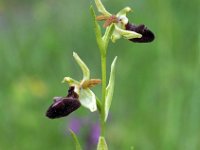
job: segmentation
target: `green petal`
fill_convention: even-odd
[[[78,139],[76,135],[73,131],[74,130],[69,129],[69,130],[74,141],[76,146],[76,150],[82,150],[81,146]]]
[[[106,94],[105,109],[105,117],[104,119],[106,122],[108,115],[111,104],[114,90],[115,76],[115,67],[117,58],[116,56],[111,65],[111,68],[110,77],[108,85],[106,89]]]
[[[101,1],[102,0],[95,0],[96,8],[97,6],[98,11],[104,15],[109,17],[110,16],[112,15],[106,10]]]
[[[120,28],[116,25],[115,26],[115,31],[117,32],[126,39],[140,38],[142,37],[142,35],[136,32],[122,29]]]
[[[63,81],[61,82],[63,83],[67,82],[70,86],[74,85],[78,85],[81,84],[77,81],[69,77],[64,77]]]
[[[78,53],[73,52],[73,56],[76,61],[80,67],[83,73],[83,80],[89,80],[90,76],[90,72],[87,66],[86,65],[80,58],[77,54]]]
[[[108,150],[108,148],[104,137],[100,136],[98,141],[97,150]]]
[[[93,112],[97,110],[96,99],[96,97],[94,93],[88,88],[86,89],[81,89],[79,97],[80,103],[85,107],[89,109],[90,109],[91,112]]]

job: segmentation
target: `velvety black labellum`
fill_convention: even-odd
[[[68,115],[80,107],[81,105],[78,99],[78,95],[75,91],[74,93],[74,87],[70,87],[68,91],[68,93],[67,97],[56,97],[54,98],[54,102],[48,109],[46,113],[46,116],[51,119],[53,119],[67,116]]]
[[[146,26],[142,24],[137,26],[130,23],[127,23],[125,27],[126,27],[126,30],[133,31],[137,32],[138,33],[142,34],[142,37],[141,38],[137,38],[129,39],[130,41],[138,43],[146,43],[151,42],[153,41],[155,37],[152,31],[149,30]]]
[[[57,97],[57,98],[54,102],[48,109],[46,113],[46,116],[51,119],[53,119],[67,116],[68,115],[80,107],[81,105],[78,99],[74,99],[65,97]]]

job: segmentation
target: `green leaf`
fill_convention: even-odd
[[[76,146],[76,150],[82,150],[81,146],[75,133],[70,129],[69,130],[74,141]]]
[[[97,150],[108,150],[108,148],[104,137],[100,136],[98,141]]]
[[[89,80],[90,76],[90,71],[86,65],[77,54],[78,53],[73,52],[73,56],[76,61],[80,67],[83,73],[83,80]]]
[[[117,57],[118,56],[116,56],[113,61],[111,65],[111,69],[109,82],[108,85],[106,89],[106,94],[105,109],[105,116],[104,121],[106,121],[108,116],[109,111],[111,104],[114,90],[115,76],[115,68]]]

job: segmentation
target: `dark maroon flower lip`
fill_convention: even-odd
[[[128,22],[125,26],[126,30],[133,31],[134,31],[142,35],[142,36],[141,38],[137,38],[129,39],[130,41],[138,43],[147,43],[152,42],[155,38],[154,33],[151,31],[143,24],[137,26],[133,24],[129,23]]]
[[[46,116],[51,119],[53,119],[67,116],[68,115],[79,108],[81,105],[78,99],[73,99],[64,97],[59,100],[54,101],[54,102],[48,109],[46,113]]]
[[[64,117],[68,115],[79,108],[81,105],[81,104],[78,99],[78,94],[74,92],[74,87],[70,87],[68,91],[68,95],[65,97],[55,97],[54,100],[53,104],[49,107],[46,113],[46,116],[51,119],[59,118]]]

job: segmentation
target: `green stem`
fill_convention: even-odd
[[[106,92],[106,65],[107,67],[106,60],[106,54],[108,45],[112,34],[114,30],[115,29],[113,24],[109,27],[106,29],[105,33],[102,38],[101,28],[97,22],[95,13],[93,8],[92,5],[90,9],[93,17],[94,25],[94,29],[95,31],[97,44],[100,50],[101,57],[101,61],[102,79],[102,94],[101,103],[97,101],[98,108],[100,106],[99,110],[100,118],[101,132],[101,136],[104,137],[105,135],[105,124],[106,126],[105,119],[105,110]]]
[[[102,109],[101,114],[101,136],[105,136],[105,120],[104,122],[105,114],[105,107],[106,91],[106,55],[101,54],[101,61],[102,77],[102,104],[101,111]]]

